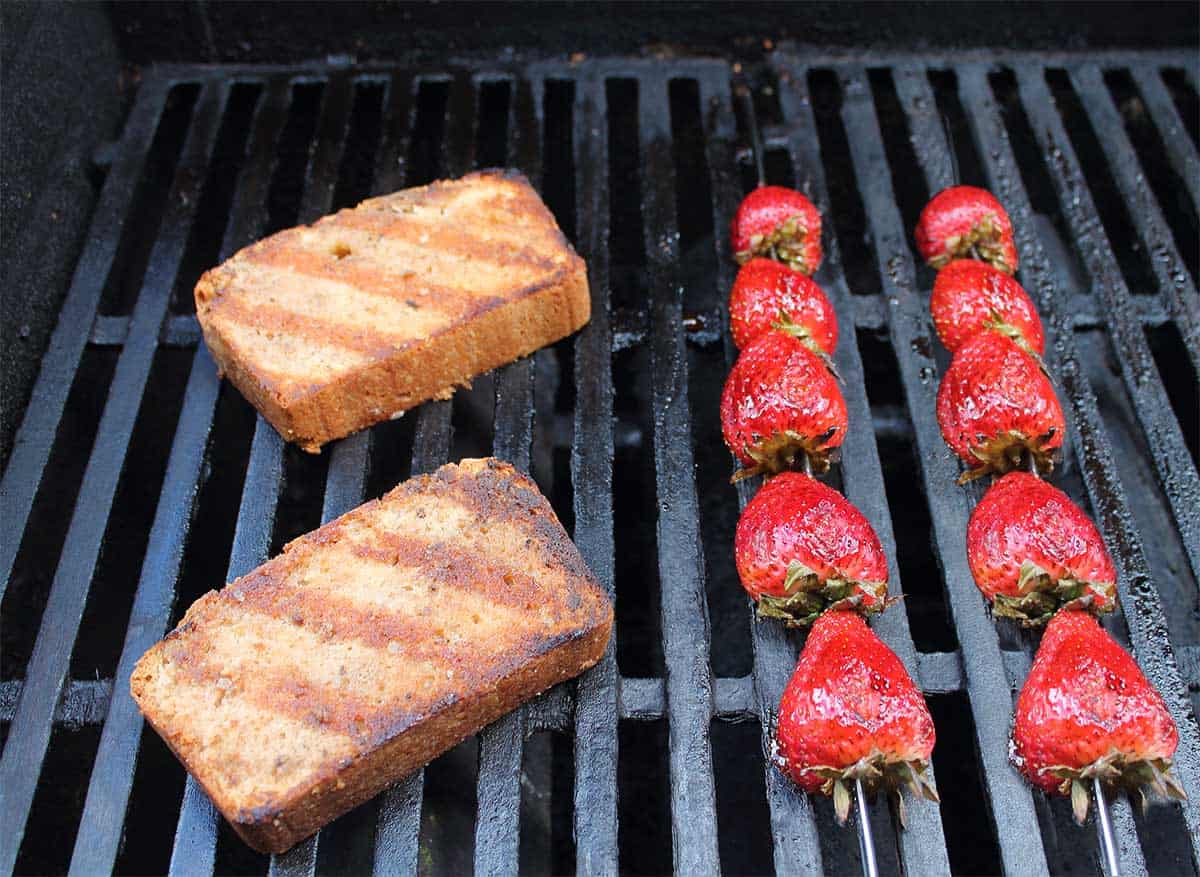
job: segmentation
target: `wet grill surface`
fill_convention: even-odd
[[[3,645],[0,870],[328,873],[610,871],[845,873],[859,868],[854,829],[834,829],[830,804],[797,794],[763,759],[769,725],[801,640],[773,624],[754,624],[730,561],[733,526],[754,485],[729,486],[732,463],[721,443],[716,398],[734,353],[723,308],[735,271],[725,240],[731,212],[758,178],[803,189],[825,213],[827,260],[817,275],[843,326],[837,357],[852,427],[829,480],[871,519],[892,561],[892,589],[906,599],[873,623],[926,691],[940,732],[933,763],[944,805],[912,802],[903,834],[881,800],[872,813],[882,868],[909,872],[1098,872],[1095,830],[1073,826],[1066,803],[1032,795],[1006,761],[1012,706],[1037,640],[990,618],[967,570],[962,534],[981,488],[962,489],[933,415],[938,376],[948,362],[933,338],[926,305],[933,274],[914,257],[910,231],[928,195],[957,181],[990,187],[1012,213],[1025,284],[1048,325],[1047,359],[1069,418],[1068,448],[1054,480],[1094,515],[1118,566],[1123,614],[1106,622],[1167,698],[1182,735],[1176,768],[1191,802],[1141,815],[1123,798],[1112,805],[1126,873],[1190,873],[1200,857],[1200,740],[1194,715],[1200,678],[1200,484],[1196,471],[1198,350],[1196,59],[1176,54],[811,57],[785,46],[746,70],[719,59],[586,59],[576,63],[457,63],[435,71],[325,64],[290,68],[164,67],[148,73],[111,162],[84,252],[2,482]],[[447,459],[494,452],[534,474],[618,608],[614,645],[597,669],[531,703],[286,855],[268,861],[243,849],[141,719],[127,693],[131,666],[199,594],[253,568],[292,537]],[[381,193],[494,164],[520,167],[535,183],[589,267],[594,318],[579,335],[476,381],[474,387],[307,457],[289,448],[216,374],[192,314],[190,291],[200,272],[259,236]]]

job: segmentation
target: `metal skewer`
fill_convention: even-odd
[[[1093,795],[1097,818],[1097,828],[1108,873],[1112,877],[1120,877],[1120,861],[1107,800],[1099,777],[1093,777],[1092,782]],[[1031,451],[1026,458],[1027,470],[1037,477],[1041,477],[1036,464],[1034,455]]]
[[[1092,781],[1097,817],[1097,825],[1109,877],[1120,877],[1120,862],[1112,825],[1111,818],[1100,778],[1094,776]]]
[[[858,814],[860,850],[864,877],[878,877],[878,869],[867,800],[865,796],[861,778],[855,777],[855,794]]]

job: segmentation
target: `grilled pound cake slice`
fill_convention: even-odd
[[[590,302],[585,265],[563,237],[547,207],[522,175],[505,171],[487,171],[371,199],[309,225],[288,229],[249,246],[201,277],[195,289],[196,311],[206,342],[220,370],[285,438],[314,453],[327,442],[403,412],[430,398],[446,398],[476,375],[530,353],[579,329],[589,320]]]
[[[469,459],[413,479],[289,544],[281,555],[192,605],[177,628],[140,658],[131,678],[131,692],[141,711],[246,842],[260,851],[281,852],[538,693],[587,669],[603,655],[611,629],[612,607],[535,484],[508,464],[494,459]]]

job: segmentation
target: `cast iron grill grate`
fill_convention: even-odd
[[[1093,830],[1072,825],[1067,807],[1033,796],[1006,763],[1010,713],[1035,641],[989,619],[965,565],[962,536],[977,491],[959,489],[932,412],[939,370],[924,303],[933,275],[915,260],[908,234],[927,195],[957,180],[991,187],[1012,212],[1029,287],[1049,326],[1048,354],[1072,427],[1059,483],[1093,512],[1118,565],[1125,615],[1108,622],[1168,698],[1182,734],[1177,766],[1191,803],[1141,816],[1122,798],[1112,808],[1127,873],[1193,870],[1200,855],[1200,742],[1194,714],[1200,680],[1200,491],[1195,460],[1200,305],[1196,291],[1196,59],[1159,53],[814,59],[783,47],[753,71],[710,59],[623,59],[452,66],[440,72],[327,64],[291,68],[161,67],[147,75],[111,163],[88,241],[2,482],[0,562],[4,592],[0,870],[358,872],[571,870],[850,872],[858,867],[854,830],[835,831],[828,804],[797,795],[760,755],[800,641],[772,624],[753,624],[729,560],[733,524],[751,486],[730,487],[715,403],[733,353],[722,308],[734,271],[725,236],[732,210],[757,177],[803,188],[826,213],[828,259],[817,276],[838,311],[843,337],[837,356],[853,427],[831,480],[872,519],[892,559],[892,581],[907,599],[874,624],[919,679],[939,721],[942,809],[914,802],[904,834],[881,803],[873,811],[882,867],[907,873],[1100,870]],[[203,795],[144,728],[126,688],[132,664],[200,593],[255,566],[293,536],[446,459],[493,452],[534,473],[599,578],[617,597],[617,636],[606,659],[577,683],[559,687],[269,865],[231,840]],[[480,379],[471,390],[339,443],[318,459],[294,452],[217,378],[191,313],[190,290],[200,271],[261,235],[392,189],[505,163],[531,177],[590,266],[594,319],[578,336]]]

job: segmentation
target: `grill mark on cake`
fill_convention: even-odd
[[[325,318],[299,314],[274,304],[262,303],[253,304],[237,299],[229,299],[223,305],[224,317],[250,327],[260,327],[274,335],[291,335],[315,346],[337,351],[347,351],[364,356],[368,359],[388,355],[404,344],[409,343],[414,339],[386,335],[370,327],[365,328],[357,324],[344,324]],[[274,340],[265,334],[262,339],[269,341]]]

